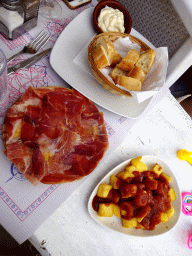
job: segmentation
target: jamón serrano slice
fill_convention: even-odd
[[[75,181],[91,173],[96,167],[108,148],[108,138],[104,121],[103,115],[92,102],[75,90],[58,87],[47,87],[34,89],[30,86],[21,97],[11,106],[6,115],[3,127],[3,136],[5,148],[4,152],[8,159],[12,161],[32,184],[36,185],[40,182],[48,184],[52,184]]]

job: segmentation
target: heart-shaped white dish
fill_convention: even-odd
[[[88,205],[88,210],[93,219],[103,226],[104,226],[118,232],[131,236],[146,237],[154,236],[158,235],[163,234],[169,231],[175,226],[179,219],[181,211],[181,195],[179,187],[176,178],[174,174],[168,165],[163,161],[161,159],[154,156],[149,156],[147,155],[142,157],[141,161],[146,164],[149,170],[157,163],[163,168],[163,172],[173,178],[171,179],[170,185],[174,190],[177,198],[173,201],[171,203],[175,210],[174,214],[167,222],[158,224],[155,229],[150,231],[141,229],[129,228],[123,228],[122,225],[121,219],[113,215],[113,217],[99,217],[97,212],[93,209],[92,204],[93,199],[97,193],[98,188],[101,183],[110,184],[110,176],[115,175],[121,171],[129,164],[132,159],[130,159],[122,163],[109,172],[99,183],[95,188],[92,193],[89,200]]]

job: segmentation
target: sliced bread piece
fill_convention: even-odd
[[[135,66],[132,71],[128,74],[128,76],[134,78],[138,80],[142,83],[143,83],[146,77],[146,75],[142,69],[138,66]]]
[[[122,59],[122,56],[119,54],[117,52],[113,44],[114,43],[109,42],[108,49],[108,56],[111,68],[112,67],[113,67],[117,65]]]
[[[108,44],[110,41],[103,37],[99,37],[96,41],[96,46],[102,45],[107,53],[108,55]]]
[[[131,91],[141,91],[142,87],[142,83],[138,80],[134,78],[129,77],[120,75],[117,75],[115,79],[115,83],[118,84]]]
[[[156,54],[154,50],[153,49],[149,49],[147,50],[141,54],[136,64],[136,66],[141,68],[144,72],[147,75],[150,70],[152,65]]]
[[[134,67],[134,66],[138,60],[140,55],[140,53],[134,49],[131,49],[127,54],[120,62],[121,63],[117,64],[117,67],[125,71],[130,72]]]
[[[119,63],[122,59],[121,55],[116,51],[114,44],[105,38],[103,37],[99,37],[97,40],[97,41],[96,45],[99,46],[97,45],[102,45],[104,48],[107,54],[109,60],[110,66],[114,67],[115,65]]]
[[[120,76],[120,75],[125,76],[127,75],[127,72],[121,69],[116,66],[112,71],[110,74],[111,78],[115,81],[117,75]]]
[[[94,50],[92,55],[95,63],[96,65],[99,70],[104,68],[111,65],[110,64],[110,63],[106,52],[103,46],[102,45],[98,45]]]

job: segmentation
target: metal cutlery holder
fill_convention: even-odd
[[[39,5],[40,4],[39,0],[0,0],[0,33],[8,39],[14,40],[23,34],[35,27],[37,24]]]

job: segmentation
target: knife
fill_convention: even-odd
[[[22,68],[27,68],[27,69],[31,66],[36,63],[40,60],[51,51],[51,48],[48,48],[48,49],[37,54],[36,55],[21,62],[12,66],[8,67],[7,72],[8,76],[9,75],[12,73],[13,73]]]

